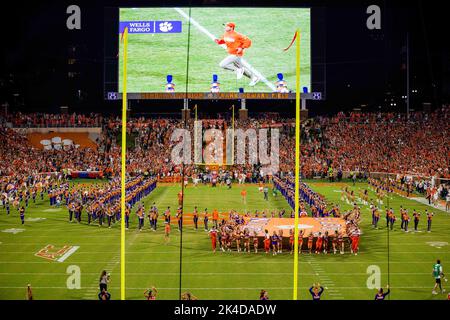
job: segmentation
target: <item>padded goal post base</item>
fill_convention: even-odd
[[[189,120],[190,120],[190,109],[182,109],[181,112],[182,117],[182,121]]]
[[[301,122],[302,122],[308,119],[308,109],[303,109],[301,110],[300,111],[300,118]]]
[[[247,120],[248,118],[248,109],[239,109],[239,120]]]

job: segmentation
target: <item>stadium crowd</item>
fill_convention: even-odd
[[[449,195],[449,185],[444,183],[436,184],[437,179],[450,178],[450,150],[448,145],[450,128],[450,107],[446,106],[431,113],[413,112],[408,120],[404,115],[391,113],[340,113],[332,117],[319,117],[308,120],[302,124],[301,139],[301,172],[303,177],[310,178],[317,175],[324,177],[335,176],[339,179],[345,171],[351,175],[359,174],[366,177],[375,172],[394,172],[398,174],[390,183],[399,185],[395,187],[408,193],[413,191],[425,193],[431,200],[436,194],[443,199]],[[32,114],[14,113],[0,118],[0,173],[2,194],[12,188],[17,190],[23,186],[40,184],[50,186],[56,183],[61,184],[71,177],[71,171],[100,171],[100,177],[107,177],[112,181],[120,175],[120,153],[119,140],[122,123],[118,117],[104,117],[98,114]],[[163,179],[169,177],[180,179],[182,166],[171,162],[172,147],[180,141],[171,141],[172,131],[185,125],[179,119],[159,119],[140,117],[130,119],[126,125],[130,143],[127,147],[127,180],[143,175]],[[30,145],[23,127],[38,127],[43,126],[102,126],[102,132],[97,140],[98,149],[68,147],[63,149],[41,150]],[[200,166],[192,163],[184,166],[185,176],[191,178],[193,182],[218,183],[233,179],[242,183],[271,182],[272,177],[265,176],[260,164],[233,165],[227,168]],[[294,120],[272,117],[235,121],[235,128],[246,129],[280,128],[280,178],[292,176],[295,162]],[[202,125],[204,130],[213,128],[223,132],[231,126],[231,121],[222,119],[204,119]],[[193,132],[194,122],[191,118],[186,125]],[[314,206],[320,213],[324,204]],[[292,184],[285,191],[292,193]],[[292,194],[286,197],[292,200]]]
[[[353,112],[347,117],[342,112],[333,117],[319,117],[308,121],[304,126],[302,134],[302,175],[310,177],[316,175],[328,176],[330,166],[336,170],[351,172],[383,172],[441,178],[450,178],[450,148],[448,144],[450,132],[450,106],[445,106],[429,114],[420,112],[412,113],[408,121],[404,115],[389,113],[357,113]]]

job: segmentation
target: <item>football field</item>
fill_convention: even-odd
[[[311,89],[310,32],[310,9],[288,8],[205,8],[197,7],[191,9],[191,15],[190,38],[188,42],[188,24],[189,8],[180,8],[177,12],[176,8],[120,8],[120,21],[182,21],[182,33],[175,33],[129,34],[128,48],[127,79],[128,92],[165,92],[166,75],[172,74],[176,92],[209,92],[213,74],[217,74],[221,92],[239,92],[239,88],[244,88],[244,92],[273,92],[275,88],[260,80],[253,88],[249,86],[250,79],[244,77],[238,81],[234,72],[222,69],[219,64],[227,55],[226,51],[214,42],[210,37],[220,38],[224,32],[223,24],[230,21],[236,23],[236,31],[245,35],[253,41],[251,47],[245,50],[244,59],[273,85],[277,80],[277,73],[283,73],[289,89],[295,89],[295,45],[289,50],[284,52],[283,49],[289,46],[297,28],[300,28],[301,38],[301,71],[300,80],[301,86]],[[119,48],[119,91],[122,91],[122,81],[123,45],[118,34]],[[188,87],[186,87],[187,65],[189,66],[188,73]]]
[[[200,299],[258,299],[260,289],[267,290],[271,299],[291,299],[293,287],[293,256],[287,252],[274,256],[263,253],[212,252],[208,233],[203,230],[202,213],[206,207],[210,213],[216,208],[221,212],[233,209],[243,212],[268,209],[268,211],[282,209],[290,210],[287,203],[279,193],[276,198],[269,192],[269,200],[264,200],[256,185],[244,185],[248,193],[246,206],[242,201],[240,195],[241,187],[236,184],[230,190],[223,186],[212,188],[208,186],[188,187],[185,191],[185,213],[191,212],[196,205],[200,213],[199,230],[195,229],[187,216],[181,242],[175,219],[172,219],[172,230],[169,243],[165,244],[162,217],[156,232],[150,230],[147,218],[142,232],[137,231],[137,217],[132,213],[130,229],[126,233],[126,299],[144,299],[144,291],[152,285],[158,289],[158,299],[178,299],[179,292],[189,291]],[[36,204],[30,204],[26,212],[26,223],[22,227],[17,212],[12,209],[8,217],[4,209],[0,207],[0,299],[25,299],[27,283],[32,285],[35,299],[96,299],[100,272],[104,269],[111,273],[112,281],[108,287],[113,299],[119,299],[120,269],[120,232],[118,223],[111,228],[85,225],[86,213],[82,223],[68,223],[67,208],[50,208],[46,196],[44,201],[38,200]],[[411,212],[414,208],[422,213],[418,232],[406,233],[400,230],[400,220],[395,223],[394,230],[388,233],[382,216],[377,231],[371,227],[371,214],[367,206],[362,205],[362,235],[360,243],[360,252],[356,257],[348,252],[343,255],[299,255],[299,299],[311,299],[308,289],[313,282],[319,282],[326,288],[322,299],[373,299],[376,290],[369,288],[372,283],[371,272],[380,270],[383,288],[389,281],[391,288],[390,299],[446,299],[442,294],[434,296],[430,293],[435,282],[430,272],[437,257],[441,259],[445,274],[449,264],[450,214],[426,206],[415,201],[393,195],[389,202],[398,217],[400,204]],[[180,185],[161,184],[144,200],[146,211],[155,202],[161,215],[169,205],[174,216],[178,204],[177,194],[180,190]],[[348,204],[341,202],[341,189],[344,183],[332,183],[309,181],[309,185],[316,191],[324,195],[329,202],[340,203],[342,209],[351,208]],[[68,289],[74,282],[66,270],[71,266],[80,267],[80,289]],[[427,208],[435,213],[431,234],[426,232],[426,223],[423,212]],[[48,245],[53,245],[54,259],[41,254]],[[368,188],[366,183],[358,183],[354,186],[349,183],[349,189]],[[374,192],[368,191],[374,199]]]

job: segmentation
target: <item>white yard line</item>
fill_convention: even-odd
[[[397,195],[401,197],[409,200],[413,200],[420,203],[432,208],[440,210],[444,212],[446,212],[445,207],[445,205],[441,205],[439,202],[437,206],[436,206],[432,204],[429,204],[427,199],[422,197],[410,197],[408,198],[402,195],[396,193]]]
[[[175,12],[176,11],[193,25],[200,31],[203,33],[213,41],[218,38],[215,36],[191,17],[182,10],[179,8],[174,8]],[[276,91],[275,85],[273,84],[257,70],[250,65],[245,59],[241,58],[242,63],[245,67],[251,71],[257,76],[274,92]]]
[[[316,260],[312,260],[312,256],[306,256],[305,258],[307,263],[309,263],[310,267],[315,275],[315,277],[319,277],[321,279],[320,284],[321,282],[325,289],[325,295],[329,289],[331,291],[334,293],[330,293],[328,294],[332,297],[330,298],[333,299],[343,300],[344,298],[340,290],[335,286],[333,281],[328,277],[329,273],[323,271],[322,267]]]
[[[94,277],[93,281],[91,282],[93,286],[86,288],[88,289],[85,293],[83,297],[85,299],[94,299],[96,298],[96,294],[98,294],[99,290],[98,278]],[[105,270],[110,273],[116,266],[116,265],[120,263],[120,250],[119,252],[115,254],[111,260],[105,266],[102,270]]]

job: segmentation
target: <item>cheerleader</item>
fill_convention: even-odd
[[[280,229],[278,232],[278,253],[282,253],[282,249],[283,235],[283,230]]]
[[[221,249],[224,253],[226,251],[227,247],[228,235],[226,231],[225,226],[222,226],[221,229],[221,235],[222,233],[221,240]]]
[[[28,284],[27,287],[27,300],[33,300],[33,295],[32,291],[31,284]]]
[[[290,250],[290,254],[292,254],[294,250],[294,229],[290,229],[289,232],[289,240]]]
[[[107,286],[111,279],[110,278],[110,274],[105,270],[103,270],[99,279],[99,285],[100,291],[107,290]]]
[[[325,231],[325,233],[323,237],[323,253],[326,254],[328,253],[328,242],[329,240],[328,231]]]
[[[233,239],[232,235],[232,231],[233,230],[229,229],[228,228],[227,233],[226,246],[228,251],[230,252],[231,250],[231,244]]]
[[[276,231],[273,231],[273,236],[272,234],[271,241],[272,245],[273,255],[276,255],[278,250],[278,234],[277,236]]]
[[[263,290],[261,290],[260,294],[260,298],[258,299],[263,300],[269,300],[269,297],[267,291]]]
[[[264,235],[264,249],[266,254],[268,254],[270,250],[270,235],[267,229],[266,228]]]
[[[320,231],[318,234],[318,235],[315,246],[315,253],[318,254],[321,252],[322,248],[323,241],[323,237]]]
[[[240,252],[241,251],[240,244],[241,237],[241,233],[239,229],[240,228],[236,228],[234,235],[234,238],[236,242],[237,252]]]
[[[147,289],[144,293],[145,298],[148,300],[156,300],[157,291],[155,287],[153,286],[152,285],[151,289]]]
[[[250,253],[250,234],[248,229],[246,227],[244,230],[244,252],[246,252]]]
[[[219,227],[217,231],[217,241],[219,245],[220,250],[222,250],[222,224],[219,224]]]
[[[298,243],[298,252],[300,255],[302,251],[303,241],[304,230],[299,230]]]
[[[309,254],[313,253],[312,252],[313,242],[314,238],[314,234],[311,232],[308,237],[308,245],[307,243]]]
[[[342,232],[339,232],[337,238],[337,248],[341,249],[340,250],[340,254],[344,254],[345,245]]]
[[[339,236],[338,230],[335,230],[334,235],[332,239],[332,244],[333,254],[336,254],[337,250],[338,242],[338,234]]]
[[[380,288],[377,293],[376,293],[374,301],[375,300],[385,300],[386,296],[389,295],[390,292],[389,285],[386,286],[387,291],[385,293],[383,289],[384,288]]]
[[[318,282],[316,286],[316,284],[313,284],[309,291],[311,293],[313,301],[319,301],[321,298],[322,293],[324,292],[324,289]]]
[[[258,240],[257,233],[255,230],[253,233],[253,245],[255,253],[258,253]]]

